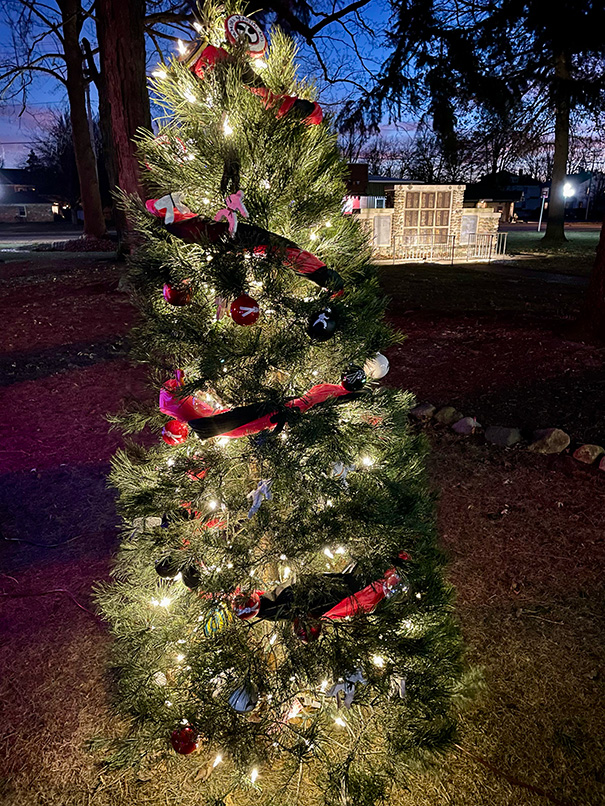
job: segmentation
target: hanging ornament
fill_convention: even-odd
[[[346,390],[351,392],[355,391],[359,391],[364,387],[366,380],[366,374],[362,368],[356,365],[349,365],[341,378],[341,383]]]
[[[198,734],[192,726],[186,725],[173,731],[171,735],[171,744],[173,748],[177,753],[185,755],[192,753],[197,749]]]
[[[182,568],[181,567],[182,582],[190,589],[194,589],[200,586],[202,582],[202,577],[200,569],[197,564],[192,563]]]
[[[169,555],[155,562],[155,569],[159,576],[164,579],[170,579],[176,577],[180,571],[180,560],[174,556]]]
[[[247,494],[247,498],[252,498],[252,505],[248,513],[248,519],[251,519],[258,511],[263,500],[271,501],[272,499],[271,487],[273,482],[272,479],[267,479],[259,481],[256,489]]]
[[[337,462],[332,465],[332,469],[331,474],[333,478],[342,482],[345,487],[348,487],[348,483],[346,480],[348,473],[356,469],[356,465],[346,465],[342,462]]]
[[[211,609],[206,617],[203,627],[204,635],[209,639],[225,628],[232,619],[232,614],[224,605],[220,605]]]
[[[361,670],[357,670],[354,674],[350,675],[346,678],[340,680],[329,689],[325,694],[326,697],[335,697],[339,708],[344,704],[346,708],[350,709],[353,703],[357,684],[364,684],[367,682]]]
[[[230,44],[236,45],[242,38],[246,44],[248,54],[253,58],[261,58],[265,53],[267,46],[267,40],[262,30],[255,21],[243,15],[236,14],[228,16],[225,22],[225,26],[226,38]]]
[[[248,620],[254,618],[259,612],[260,608],[261,596],[259,592],[254,591],[251,593],[236,592],[232,600],[232,608],[235,615],[243,620]]]
[[[163,289],[163,294],[165,301],[174,306],[184,306],[190,304],[192,297],[192,292],[188,282],[184,282],[175,286],[168,283],[164,284]]]
[[[293,629],[296,636],[305,644],[306,644],[316,641],[319,637],[321,633],[322,627],[321,621],[309,617],[303,618],[296,616],[293,621]]]
[[[184,374],[182,370],[176,370],[176,377],[165,382],[160,392],[158,405],[161,412],[178,420],[186,421],[200,417],[211,416],[222,410],[215,408],[207,402],[201,399],[196,395],[183,396],[179,393],[184,384]]]
[[[177,223],[197,216],[182,202],[182,195],[179,191],[171,194],[168,194],[159,199],[148,200],[145,204],[147,210],[155,216],[163,219],[166,225]]]
[[[172,446],[180,444],[186,441],[189,431],[187,424],[177,420],[173,420],[167,423],[166,423],[162,430],[162,438],[165,443]]]
[[[215,222],[219,222],[225,218],[229,226],[229,233],[231,236],[235,235],[238,226],[237,213],[241,214],[243,218],[248,218],[249,214],[243,203],[243,191],[240,190],[228,196],[225,201],[226,206],[215,214]]]
[[[322,342],[329,340],[333,336],[336,329],[336,322],[332,310],[329,306],[319,312],[311,315],[308,321],[307,332],[311,339]]]
[[[375,357],[367,360],[364,365],[364,369],[367,377],[376,380],[383,378],[389,371],[390,365],[388,359],[382,353],[377,353]]]
[[[406,679],[403,677],[397,675],[393,675],[390,679],[389,694],[392,696],[397,696],[401,698],[405,698],[406,690]]]
[[[322,708],[321,702],[317,700],[313,692],[307,691],[298,694],[290,706],[285,717],[289,724],[296,726],[302,726],[316,715]]]
[[[216,317],[216,321],[220,321],[228,312],[229,308],[229,302],[225,297],[217,296],[215,299],[215,303],[217,307]]]
[[[248,682],[235,690],[230,696],[228,701],[230,706],[238,713],[243,714],[248,713],[254,709],[258,702],[258,690],[254,684]]]
[[[258,303],[247,294],[243,294],[233,301],[230,306],[229,312],[232,319],[237,323],[244,326],[253,324],[258,320],[260,313],[260,309]]]

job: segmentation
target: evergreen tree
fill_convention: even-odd
[[[313,99],[313,88],[296,78],[293,43],[275,28],[264,60],[253,29],[242,23],[225,43],[225,17],[242,11],[237,1],[225,9],[206,4],[201,11],[201,40],[185,45],[182,57],[157,73],[156,89],[167,113],[159,135],[140,134],[140,158],[149,199],[145,208],[133,197],[124,200],[140,239],[131,263],[131,279],[143,317],[133,337],[135,357],[149,366],[152,383],[160,392],[159,410],[140,407],[120,418],[126,432],[150,426],[159,436],[150,448],[134,440],[114,457],[112,477],[125,525],[113,583],[98,593],[114,634],[121,711],[131,716],[129,734],[116,750],[113,764],[164,758],[187,765],[199,776],[199,804],[374,804],[405,778],[407,766],[449,746],[455,732],[455,699],[462,686],[461,644],[435,538],[433,503],[423,467],[424,441],[406,425],[412,395],[378,385],[389,364],[378,351],[400,340],[383,321],[384,305],[363,231],[353,217],[341,215],[346,166],[338,156],[336,138]]]

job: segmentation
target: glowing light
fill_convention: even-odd
[[[162,80],[167,78],[167,74],[165,70],[161,69],[157,69],[157,70],[152,71],[152,76],[156,78],[162,79]]]
[[[315,232],[312,232],[310,235],[310,240],[313,241],[317,240],[318,236],[317,235]]]
[[[183,654],[179,654],[176,656],[176,660],[178,663],[182,663],[184,661],[185,657]]]
[[[336,549],[336,553],[341,555],[345,553],[346,553],[346,549],[343,547],[341,546]]]
[[[370,467],[374,465],[375,461],[372,457],[366,455],[366,456],[362,457],[361,461],[364,466],[366,467]]]
[[[231,136],[233,133],[233,129],[230,124],[229,122],[229,118],[227,117],[226,116],[223,125],[223,133],[227,136]]]
[[[228,569],[232,569],[233,567],[233,563],[227,563],[227,567]]]
[[[326,221],[324,226],[327,228],[330,228],[332,226],[331,221]]]
[[[324,548],[324,553],[328,558],[333,559],[334,559],[334,555],[332,551],[328,548]]]
[[[267,179],[263,179],[262,181],[261,179],[261,186],[266,189],[270,189],[270,183]]]
[[[277,633],[273,633],[270,637],[269,642],[270,645],[272,645],[276,642],[278,635],[277,637]]]
[[[203,203],[207,205],[208,203],[209,205],[210,200],[208,198],[204,198],[203,201]]]
[[[159,604],[161,607],[168,608],[172,601],[169,597],[165,597],[160,600]]]
[[[213,768],[215,768],[219,764],[221,763],[223,759],[221,754],[217,754],[213,762]]]
[[[199,22],[195,21],[192,24],[193,28],[199,33],[203,33],[204,32],[204,28],[203,27]]]
[[[327,499],[326,504],[327,507],[333,507],[334,505],[332,499]]]
[[[156,599],[151,599],[150,604],[154,607],[156,607],[160,605],[160,602]]]
[[[178,39],[177,44],[177,48],[181,56],[185,54],[186,53],[188,48],[187,47],[184,42],[180,39]]]
[[[284,431],[282,431],[280,435],[280,437],[282,441],[286,441],[288,437],[287,433]]]
[[[372,659],[373,664],[379,668],[383,668],[385,664],[385,661],[383,657],[378,655],[374,655],[373,654]]]
[[[250,774],[250,779],[253,785],[255,783],[259,775],[259,772],[257,768],[253,768]]]
[[[344,719],[341,718],[343,717],[337,717],[334,721],[336,722],[334,723],[341,727],[346,727],[346,723]]]
[[[286,560],[287,558],[285,554],[281,554],[279,559],[282,560]]]
[[[172,706],[172,702],[168,700],[167,701],[166,699],[165,704],[167,707],[171,707]]]
[[[283,577],[284,579],[288,579],[290,577],[291,573],[292,572],[290,567],[286,566],[283,570]]]
[[[218,439],[218,444],[220,447],[224,447],[229,444],[230,441],[228,437],[220,437],[222,438]]]
[[[329,681],[328,680],[324,680],[320,685],[320,690],[321,692],[325,692],[327,689],[329,685]]]
[[[421,599],[422,595],[420,592],[418,592],[415,594],[417,599]]]
[[[183,92],[184,99],[193,104],[197,102],[196,96],[194,94],[191,90],[188,89]]]
[[[258,69],[262,70],[267,69],[268,65],[266,61],[262,59],[256,59],[254,63],[257,68]]]
[[[174,465],[175,461],[175,459],[171,457],[172,458],[167,459],[166,464],[170,467]]]
[[[218,502],[215,500],[211,500],[208,502],[208,506],[210,510],[215,510],[217,507],[218,506]]]
[[[574,186],[570,182],[566,182],[563,187],[563,196],[566,198],[573,197],[571,196],[575,195],[575,190]]]

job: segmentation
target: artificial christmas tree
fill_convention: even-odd
[[[424,441],[407,429],[411,395],[379,387],[389,363],[379,351],[399,339],[383,322],[384,305],[359,223],[341,214],[345,168],[310,87],[296,80],[293,43],[274,29],[268,48],[263,33],[236,3],[224,8],[208,4],[200,9],[199,40],[182,46],[182,56],[157,74],[156,91],[167,112],[159,136],[140,135],[141,165],[150,199],[145,206],[128,197],[124,203],[140,235],[130,274],[143,319],[133,336],[135,357],[148,364],[159,395],[159,408],[136,410],[120,419],[130,432],[149,424],[159,435],[152,448],[133,442],[115,456],[112,475],[126,527],[112,582],[98,596],[114,631],[121,709],[132,716],[131,729],[117,757],[121,761],[169,757],[198,771],[200,804],[374,804],[405,774],[407,765],[449,745],[455,728],[454,699],[462,676],[461,647],[435,541],[432,501],[423,470]]]

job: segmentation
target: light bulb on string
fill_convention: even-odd
[[[188,49],[184,42],[179,38],[177,41],[177,48],[180,56],[182,56],[186,54]]]
[[[194,104],[198,102],[197,101],[196,97],[193,92],[189,89],[188,89],[184,91],[183,95],[185,99],[186,100],[190,103]]]
[[[217,767],[223,760],[222,755],[218,753],[213,762],[213,768]]]
[[[223,124],[223,132],[225,136],[230,136],[234,133],[232,132],[234,131],[229,122],[229,119],[226,115]]]
[[[344,719],[342,717],[338,717],[334,719],[335,724],[336,724],[341,727],[346,727],[346,723]]]
[[[199,33],[203,33],[204,32],[204,28],[203,27],[199,22],[195,21],[192,23],[192,27]]]
[[[252,784],[254,784],[259,776],[259,772],[257,768],[253,768],[250,774],[250,779]]]
[[[161,69],[157,69],[153,71],[152,72],[152,76],[156,78],[162,79],[162,80],[167,78],[167,74],[165,70]]]

